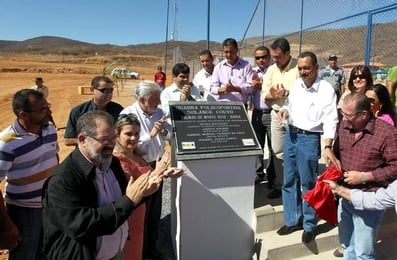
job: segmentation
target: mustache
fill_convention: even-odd
[[[105,147],[101,150],[104,151],[108,151],[112,152],[114,148],[115,147],[111,147],[107,146],[108,147]]]

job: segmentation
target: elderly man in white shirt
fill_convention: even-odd
[[[277,231],[279,235],[286,235],[298,230],[304,229],[301,242],[308,243],[315,239],[315,230],[317,223],[316,213],[310,205],[303,201],[301,196],[313,188],[318,174],[318,160],[320,156],[320,135],[323,134],[325,143],[325,153],[324,155],[326,163],[332,162],[335,165],[340,168],[340,163],[336,158],[332,150],[332,144],[335,134],[338,121],[335,92],[331,85],[318,77],[318,67],[317,58],[315,54],[311,52],[305,52],[298,56],[297,65],[300,76],[293,84],[285,104],[278,113],[279,121],[288,123],[284,146],[284,183],[282,189],[282,195],[284,210],[284,219],[285,225]]]
[[[161,157],[163,155],[165,146],[165,140],[170,140],[172,137],[172,126],[167,122],[167,118],[162,110],[159,106],[160,102],[160,88],[155,82],[145,80],[147,81],[141,81],[136,90],[136,96],[137,100],[135,103],[121,111],[120,116],[131,113],[136,115],[141,124],[140,137],[138,147],[147,153],[142,156],[150,165],[154,170],[157,157]],[[144,234],[144,243],[143,252],[144,256],[148,258],[153,257],[153,254],[157,253],[155,245],[158,238],[158,231],[162,205],[162,185],[150,198],[146,204],[146,212]]]
[[[167,119],[163,111],[159,106],[160,102],[160,89],[158,85],[152,81],[144,80],[137,86],[136,93],[137,102],[127,107],[120,112],[120,115],[127,114],[135,114],[138,118],[141,124],[139,147],[146,153],[142,157],[149,163],[155,162],[157,158],[163,154],[165,145],[165,140],[170,140],[172,136],[172,129],[171,124],[167,123]]]

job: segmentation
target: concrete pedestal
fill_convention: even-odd
[[[187,176],[172,180],[172,193],[171,226],[175,252],[178,259],[200,260],[205,259],[218,259],[239,260],[251,258],[254,242],[255,227],[256,223],[253,206],[254,200],[254,184],[256,155],[244,156],[236,152],[235,156],[220,158],[212,158],[178,161],[178,166],[187,170]]]

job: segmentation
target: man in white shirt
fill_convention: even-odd
[[[324,158],[327,163],[331,162],[340,168],[340,164],[333,153],[332,148],[332,143],[335,135],[338,118],[336,106],[336,95],[332,86],[327,82],[318,78],[318,67],[317,58],[315,54],[311,52],[305,52],[298,56],[297,62],[300,78],[293,83],[288,98],[278,114],[280,122],[288,122],[284,145],[284,183],[282,189],[282,195],[284,210],[284,223],[286,224],[277,231],[279,235],[286,235],[298,230],[304,229],[301,242],[308,243],[315,239],[315,230],[317,222],[316,214],[313,208],[301,199],[301,196],[313,188],[317,177],[318,169],[318,160],[320,156],[320,135],[324,134],[325,150]]]
[[[164,112],[166,116],[169,116],[169,101],[197,101],[202,100],[198,88],[189,82],[190,70],[189,66],[184,63],[178,63],[173,66],[172,72],[173,80],[173,84],[165,88],[165,90],[161,94],[161,105]]]
[[[120,115],[131,114],[135,114],[140,122],[141,123],[140,138],[138,146],[141,150],[145,151],[143,157],[151,166],[154,169],[156,165],[156,159],[164,154],[165,140],[170,140],[172,136],[172,128],[164,114],[163,110],[159,108],[161,91],[159,86],[154,82],[146,80],[137,85],[136,96],[137,101],[135,103],[121,111]],[[150,258],[154,258],[155,246],[158,239],[159,225],[161,215],[162,201],[162,186],[160,186],[159,190],[152,194],[146,203],[146,214],[145,219],[143,256]]]
[[[127,107],[120,112],[120,115],[125,114],[135,114],[138,118],[141,124],[140,138],[139,143],[139,148],[146,152],[143,157],[147,162],[151,163],[156,161],[157,157],[161,157],[164,151],[165,144],[164,140],[170,140],[172,136],[172,127],[167,121],[163,111],[159,106],[160,102],[160,89],[158,85],[151,81],[145,80],[140,82],[136,89],[136,97],[137,101],[133,104]]]
[[[212,53],[208,50],[204,50],[199,53],[199,59],[202,66],[202,69],[196,73],[193,79],[193,84],[199,88],[200,93],[203,97],[204,102],[205,101],[217,101],[219,96],[211,93],[210,91],[211,83],[211,77],[214,69],[213,58]]]

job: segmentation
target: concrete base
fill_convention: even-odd
[[[172,199],[175,203],[172,208],[171,232],[174,239],[174,246],[177,259],[227,259],[234,260],[249,259],[252,255],[256,221],[253,206],[254,196],[255,156],[241,157],[236,157],[200,160],[178,161],[178,166],[187,170],[187,176],[172,181]]]

